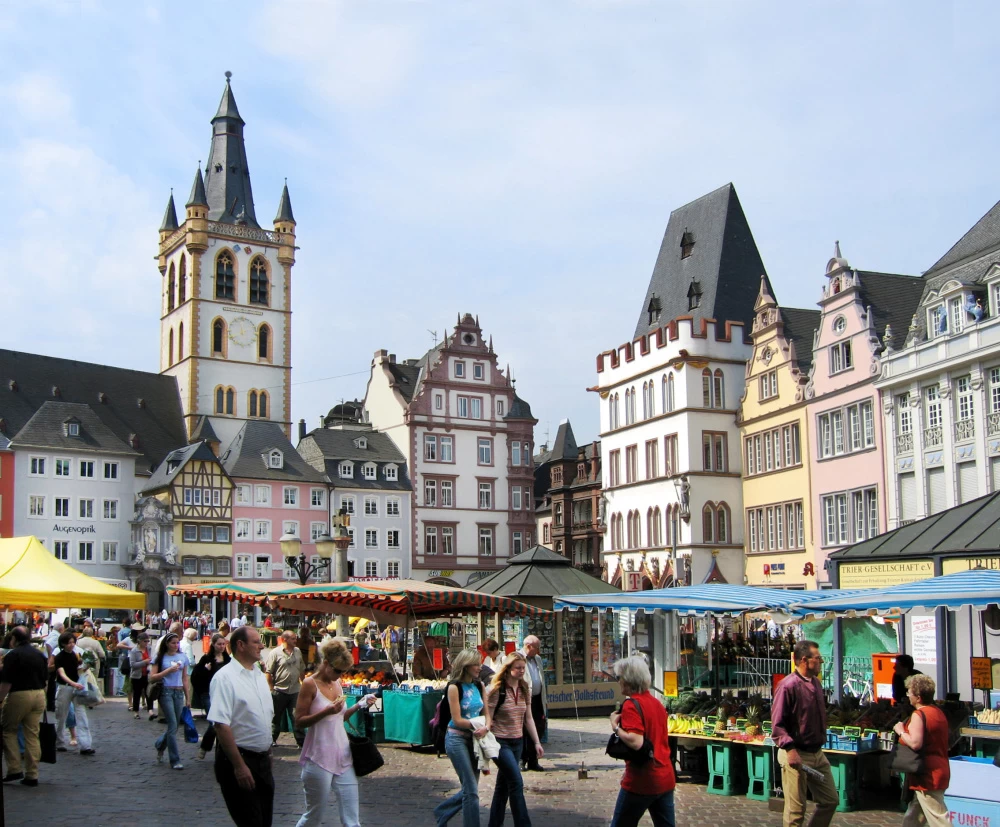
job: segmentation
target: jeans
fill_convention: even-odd
[[[160,706],[163,711],[167,721],[166,731],[153,744],[159,752],[166,747],[171,765],[181,762],[176,739],[176,733],[185,703],[185,697],[183,688],[163,687],[160,699]]]
[[[616,804],[612,820],[611,827],[636,827],[642,815],[648,811],[652,820],[654,827],[675,827],[674,790],[658,795],[640,795],[621,789]]]
[[[57,746],[67,748],[66,731],[73,695],[76,690],[71,686],[64,684],[58,684],[56,695],[56,722]],[[76,711],[75,727],[80,749],[87,750],[92,748],[92,742],[86,708],[81,705]]]
[[[449,822],[451,818],[461,812],[463,816],[462,827],[479,827],[479,816],[478,771],[475,767],[472,752],[471,734],[467,738],[449,727],[445,739],[445,750],[453,765],[461,783],[461,790],[456,793],[437,806],[434,811],[437,827],[442,827]]]
[[[490,810],[489,827],[499,827],[503,824],[508,797],[515,827],[532,827],[525,801],[523,783],[520,767],[523,739],[514,739],[498,738],[500,753],[496,760],[499,770]]]
[[[352,767],[348,767],[341,775],[334,775],[309,760],[302,768],[301,775],[306,801],[306,809],[295,827],[317,827],[325,823],[331,788],[336,788],[340,824],[344,827],[360,827],[358,782]]]

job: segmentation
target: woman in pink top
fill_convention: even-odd
[[[306,800],[306,809],[296,827],[307,827],[323,824],[331,787],[336,787],[341,827],[360,827],[358,786],[353,767],[350,746],[344,724],[344,720],[372,701],[375,696],[366,696],[345,713],[346,700],[339,679],[344,672],[353,666],[353,659],[345,644],[329,636],[318,647],[319,667],[314,674],[303,681],[295,711],[296,728],[308,728],[300,758],[301,774]]]

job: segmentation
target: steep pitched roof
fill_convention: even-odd
[[[293,482],[326,482],[326,477],[306,462],[287,438],[281,428],[275,423],[256,420],[248,420],[221,455],[222,465],[230,476],[236,478]],[[283,468],[270,468],[265,455],[274,449],[281,451],[283,456]]]
[[[136,473],[147,474],[172,450],[187,443],[176,379],[170,376],[8,350],[0,349],[0,417],[7,422],[7,433],[12,436],[22,429],[46,401],[80,403],[90,406],[98,418],[126,446],[132,433],[138,437],[138,450],[142,455],[136,462]]]
[[[650,281],[643,301],[634,335],[638,337],[680,316],[691,315],[694,319],[715,318],[722,330],[725,321],[742,321],[747,336],[750,332],[754,304],[764,266],[733,185],[730,183],[675,210],[671,213]],[[698,307],[690,308],[689,292],[700,293]],[[659,317],[650,318],[650,306],[658,308]]]
[[[214,462],[218,461],[211,449],[203,442],[197,442],[172,451],[167,455],[140,492],[143,494],[160,490],[170,485],[174,479],[189,461],[196,459]]]
[[[515,393],[509,412],[505,415],[504,419],[527,419],[534,420],[529,404]]]
[[[28,447],[78,451],[87,451],[139,456],[139,454],[120,439],[97,416],[89,405],[81,403],[71,403],[55,401],[45,401],[10,442],[15,449]],[[72,419],[79,425],[79,436],[69,436],[65,424]]]
[[[1000,202],[998,202],[971,228],[935,263],[924,273],[926,279],[946,268],[959,263],[966,259],[996,248],[1000,242]]]
[[[819,326],[821,315],[820,311],[794,308],[780,308],[784,334],[787,339],[795,344],[797,361],[799,367],[803,374],[807,374],[812,364],[814,336]]]
[[[185,205],[186,207],[197,206],[208,206],[207,198],[204,181],[200,165],[199,165],[188,200]]]
[[[578,447],[572,429],[571,425],[568,420],[560,423],[551,453],[551,459],[572,460],[576,460],[578,456]]]
[[[286,179],[280,199],[277,213],[274,220],[274,224],[282,221],[295,223]]]
[[[572,566],[569,560],[542,546],[537,546],[509,559],[506,567],[474,583],[476,591],[507,596],[553,597],[562,594],[599,594],[621,591],[617,587],[590,575]]]
[[[162,232],[172,232],[178,228],[178,224],[174,200],[172,191],[171,191],[160,228],[158,229]]]
[[[212,120],[212,141],[205,172],[205,188],[209,210],[208,219],[230,224],[243,224],[255,228],[259,226],[256,219],[243,132],[244,122],[238,111],[230,83],[230,73],[227,73],[226,83],[217,113]]]
[[[386,490],[412,490],[407,474],[406,460],[393,441],[384,433],[377,431],[363,431],[320,428],[309,433],[299,444],[300,453],[307,458],[313,467],[322,467],[333,484],[339,488],[366,488]],[[339,464],[343,459],[360,465],[367,462],[375,462],[378,467],[377,479],[367,481],[358,471],[352,479],[339,478]],[[397,480],[386,480],[383,471],[386,464],[397,465]],[[366,447],[361,448],[357,446],[358,439],[364,439]]]
[[[191,443],[205,441],[217,443],[221,442],[212,425],[208,416],[202,415],[197,422],[189,440]]]
[[[891,325],[892,341],[884,343],[896,349],[903,346],[912,317],[918,307],[925,285],[924,279],[920,277],[864,271],[859,271],[861,285],[862,303],[870,308],[873,315],[875,332],[881,341],[887,325]]]
[[[396,384],[396,388],[403,397],[407,404],[411,401],[416,392],[421,372],[421,366],[415,360],[401,363],[388,363],[387,367]]]

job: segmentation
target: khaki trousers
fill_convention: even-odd
[[[929,791],[913,790],[914,797],[909,804],[902,823],[902,827],[922,827],[926,824],[930,827],[952,827],[952,822],[949,817],[947,807],[944,801],[944,791]]]
[[[810,827],[829,827],[839,800],[829,763],[823,751],[810,752],[798,751],[802,764],[821,772],[824,776],[823,780],[814,779],[805,773],[787,765],[787,750],[778,750],[778,759],[782,774],[782,784],[784,796],[783,827],[801,827],[805,822],[807,791],[812,793],[816,806],[812,816],[808,823]]]
[[[24,765],[25,778],[37,779],[40,754],[39,729],[40,721],[45,710],[46,694],[44,689],[9,692],[0,713],[0,724],[3,734],[3,751],[8,774],[16,774],[22,772],[22,762],[17,736],[18,726],[22,726],[25,742]]]

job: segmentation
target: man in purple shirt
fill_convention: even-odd
[[[797,643],[793,649],[794,671],[780,682],[776,690],[772,706],[772,737],[779,748],[778,760],[782,770],[782,784],[784,795],[783,827],[801,827],[805,820],[807,789],[811,791],[817,805],[808,827],[829,827],[838,803],[838,797],[829,762],[822,750],[826,740],[826,700],[819,678],[823,660],[816,642],[803,640]]]

